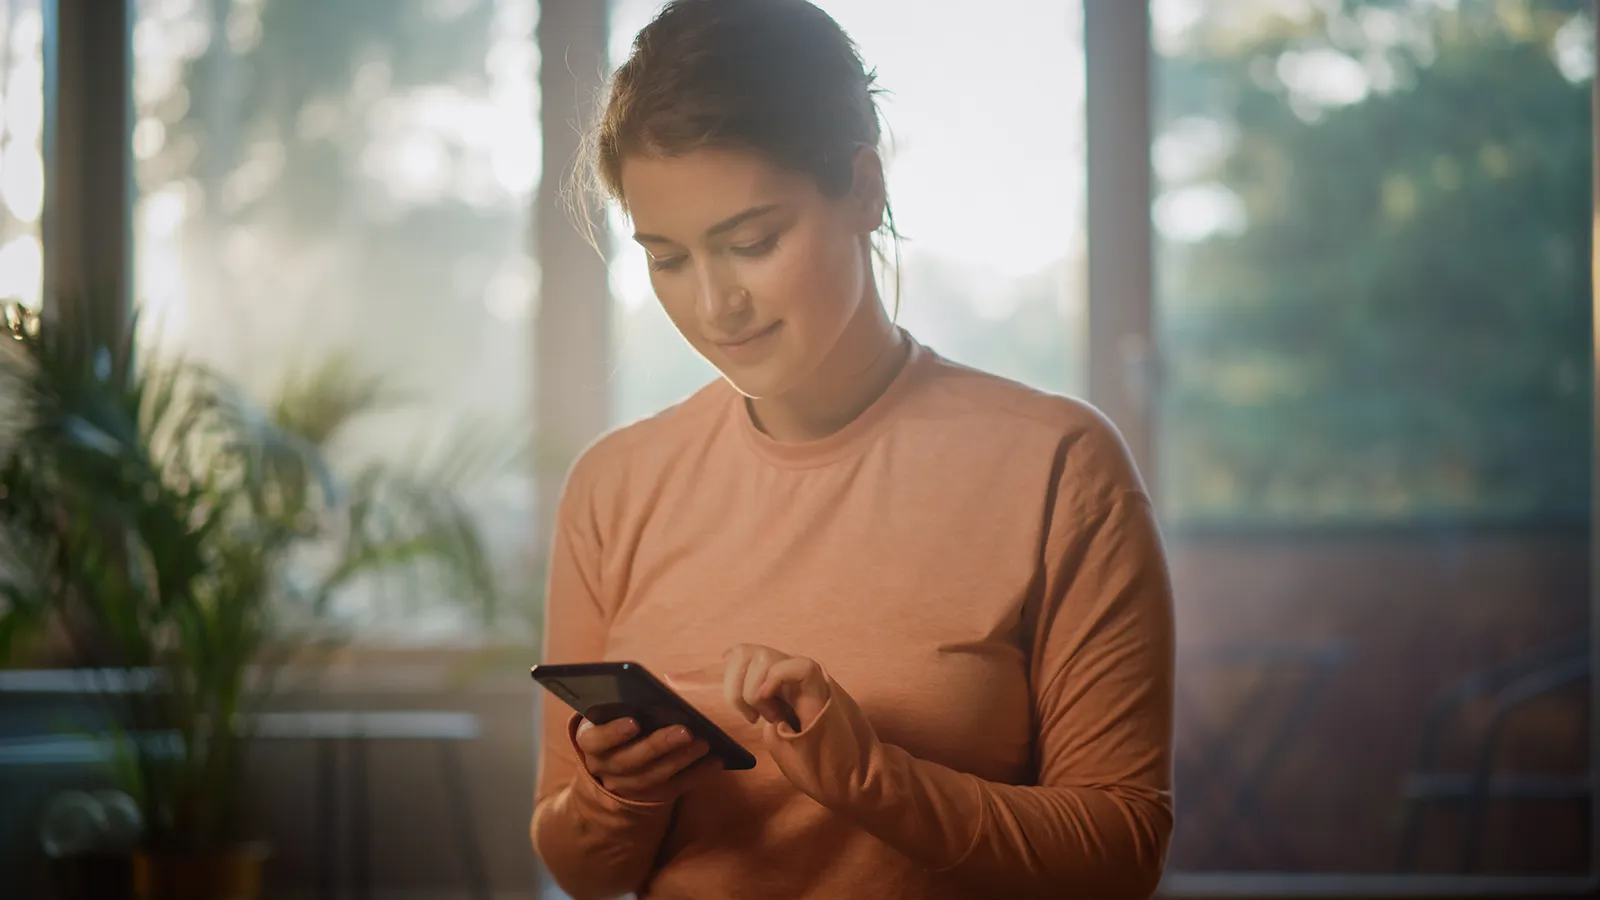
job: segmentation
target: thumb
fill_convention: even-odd
[[[780,729],[780,725],[770,720],[762,719],[762,738],[764,743],[770,745],[775,744],[780,741],[783,735]]]

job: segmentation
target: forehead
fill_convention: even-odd
[[[779,167],[758,153],[731,149],[704,149],[675,157],[631,156],[623,160],[620,173],[623,198],[637,231],[680,237],[696,237],[712,226],[751,207],[798,201],[814,190],[806,176]]]

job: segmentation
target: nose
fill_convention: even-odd
[[[727,267],[718,265],[713,262],[700,267],[698,281],[697,313],[704,324],[718,332],[725,334],[734,334],[741,330],[752,310],[750,295],[737,281]]]

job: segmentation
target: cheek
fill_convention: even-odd
[[[859,301],[861,289],[861,265],[849,248],[840,246],[840,242],[808,236],[794,241],[763,268],[758,283],[747,284],[766,318],[781,318],[808,331],[835,331],[850,317]]]

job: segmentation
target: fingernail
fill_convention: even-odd
[[[639,727],[637,721],[632,719],[623,719],[620,727],[623,732],[627,734],[632,734],[637,732]]]
[[[679,727],[674,730],[670,736],[670,740],[675,744],[687,744],[691,739],[690,732],[685,728]]]

